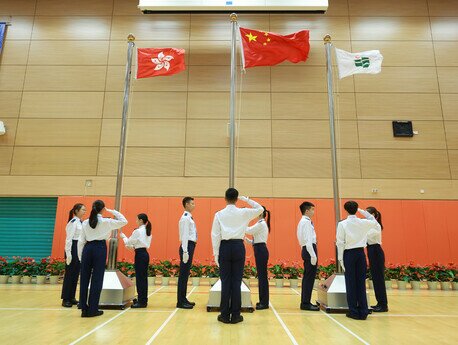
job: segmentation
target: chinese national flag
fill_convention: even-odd
[[[310,50],[309,37],[309,30],[304,30],[285,36],[273,33],[260,31],[244,28],[240,28],[241,40],[242,40],[245,68],[259,66],[272,66],[280,63],[286,60],[295,63],[306,61]]]
[[[180,72],[186,69],[184,56],[185,52],[185,49],[169,48],[137,48],[137,70],[136,79],[159,76],[169,76]]]

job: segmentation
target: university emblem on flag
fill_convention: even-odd
[[[368,57],[364,57],[356,56],[354,62],[356,67],[368,68],[370,65],[370,59]]]

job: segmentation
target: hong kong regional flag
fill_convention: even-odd
[[[185,49],[169,48],[137,48],[137,72],[136,79],[159,76],[169,76],[180,72],[186,70],[184,55],[185,57]]]
[[[244,59],[244,67],[267,66],[273,66],[287,60],[294,63],[306,61],[310,50],[309,37],[309,30],[304,30],[284,36],[273,33],[260,31],[244,28],[240,28],[241,40],[242,40]]]

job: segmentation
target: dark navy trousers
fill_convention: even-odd
[[[77,247],[78,240],[73,240],[71,250],[72,259],[70,265],[65,265],[65,272],[62,290],[61,296],[62,300],[67,301],[71,301],[75,299],[76,291],[78,280],[80,273],[80,263],[78,258]],[[64,252],[65,259],[67,258]]]
[[[81,261],[80,301],[80,305],[83,312],[87,312],[89,314],[95,314],[98,310],[100,297],[103,285],[103,281],[107,256],[107,248],[105,239],[100,241],[91,241],[86,243],[83,249]],[[91,289],[88,297],[88,291],[89,283],[91,283]]]
[[[367,266],[365,253],[364,252],[364,248],[345,249],[343,256],[345,269],[345,281],[346,285],[347,301],[350,313],[361,318],[366,318],[369,312],[368,309],[365,283]]]
[[[269,289],[267,267],[268,266],[269,252],[266,243],[258,243],[253,245],[257,271],[258,277],[259,300],[260,304],[265,305],[269,305]]]
[[[376,244],[372,245],[368,245],[367,250],[369,262],[370,269],[374,287],[375,297],[376,295],[377,304],[382,307],[386,307],[388,306],[386,289],[384,276],[385,266],[385,257],[384,252],[380,244]]]
[[[307,250],[306,246],[303,246],[301,255],[303,260],[304,268],[304,272],[302,280],[301,300],[301,304],[306,305],[311,304],[311,297],[316,276],[317,269],[317,265],[311,265],[311,256]],[[318,259],[317,247],[316,244],[313,244],[313,248]]]
[[[134,262],[136,278],[136,285],[138,297],[138,302],[141,304],[147,304],[148,300],[148,274],[149,256],[148,251],[144,248],[139,248],[135,250],[135,260]]]
[[[188,250],[189,258],[187,263],[183,263],[183,250],[181,244],[179,248],[180,264],[180,268],[178,281],[177,294],[177,303],[180,304],[187,303],[187,287],[190,271],[192,264],[195,247],[196,243],[192,241],[188,241]]]
[[[222,240],[219,249],[219,256],[220,274],[222,286],[220,308],[222,317],[228,318],[232,314],[232,318],[240,316],[241,310],[241,285],[245,261],[245,247],[242,240],[235,239],[233,240]]]

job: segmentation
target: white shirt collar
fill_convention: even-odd
[[[355,215],[348,215],[347,219],[351,219],[356,218],[358,217]]]

